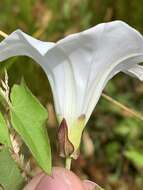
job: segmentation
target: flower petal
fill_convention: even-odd
[[[82,69],[79,69],[79,75],[76,77],[77,79],[82,77],[86,80],[86,84],[84,81],[85,90],[83,102],[83,106],[81,108],[82,113],[85,114],[86,112],[86,121],[88,120],[100,96],[102,91],[109,79],[110,79],[116,74],[121,71],[129,71],[135,65],[143,61],[143,39],[140,33],[134,29],[123,22],[119,21],[114,22],[106,23],[98,25],[88,30],[78,34],[79,36],[77,44],[82,44],[81,49],[87,52],[87,48],[84,47],[89,47],[91,55],[91,62],[84,62],[86,53],[79,53],[79,58],[80,62],[76,63],[75,69],[78,70],[78,63],[82,67],[84,63],[86,71],[84,72],[82,72]],[[76,51],[78,50],[74,47],[68,55],[72,58],[73,53],[74,49]],[[136,70],[136,76],[139,76],[141,70]],[[67,50],[69,46],[67,44],[66,50]],[[74,38],[78,39],[77,38],[77,34]],[[72,37],[72,43],[73,43],[73,35]],[[78,71],[75,72],[75,76]],[[83,42],[82,38],[84,40],[84,44]],[[87,72],[86,76],[85,72]],[[80,97],[81,95],[79,91]],[[75,46],[78,47],[79,45]],[[88,58],[89,58],[89,53]],[[132,71],[133,73],[133,68]],[[80,87],[79,90],[80,91]]]
[[[16,30],[2,41],[0,44],[0,61],[2,61],[9,58],[13,56],[24,55],[28,56],[35,60],[36,62],[40,64],[48,76],[49,79],[52,87],[54,96],[56,109],[58,114],[61,114],[65,116],[72,114],[75,110],[75,97],[73,94],[75,93],[74,84],[73,73],[72,75],[71,65],[69,62],[68,57],[64,52],[57,48],[53,48],[55,47],[55,43],[49,42],[43,42],[32,37],[28,35],[20,30]],[[73,98],[73,104],[70,103]],[[48,53],[49,50],[51,50],[51,54],[50,52]],[[46,55],[47,52],[47,57]],[[60,81],[60,86],[59,84]]]
[[[126,73],[132,76],[136,77],[140,80],[143,81],[143,66],[141,65],[136,65],[132,67],[126,71],[123,71]]]
[[[99,99],[103,89],[108,81],[115,75],[120,72],[124,72],[137,77],[142,80],[143,66],[137,65],[143,61],[143,38],[141,34],[127,24],[121,21],[114,21],[112,22],[100,24],[92,28],[82,32],[70,35],[61,40],[56,43],[48,43],[37,40],[18,30],[13,33],[0,44],[0,60],[3,60],[11,56],[18,55],[26,55],[31,57],[39,63],[43,68],[48,76],[53,92],[57,115],[61,116],[60,121],[65,118],[68,126],[73,125],[76,119],[82,115],[85,115],[86,120],[84,124],[87,122],[93,110]]]
[[[70,64],[71,69],[73,72],[75,82],[76,92],[76,100],[77,104],[76,115],[78,116],[82,114],[86,114],[86,121],[88,120],[100,96],[102,91],[109,79],[110,79],[116,74],[121,71],[128,73],[133,75],[133,70],[135,75],[140,78],[141,74],[141,70],[137,64],[143,61],[143,39],[140,33],[125,23],[121,21],[115,21],[113,22],[100,24],[92,28],[87,30],[80,33],[70,35],[61,40],[57,42],[57,47],[63,51],[67,56],[69,60],[66,64]],[[136,69],[133,69],[133,65],[136,65]],[[59,84],[56,85],[60,86]]]
[[[54,43],[48,42],[43,42],[32,37],[28,35],[20,30],[16,30],[3,40],[0,44],[0,61],[2,61],[8,58],[13,56],[24,55],[28,56],[32,58],[38,62],[42,61],[40,59],[42,55],[43,55],[50,49],[54,46]]]
[[[69,117],[75,117],[76,113],[77,104],[76,103],[76,96],[75,81],[73,72],[72,68],[72,64],[69,58],[63,50],[56,46],[48,52],[47,53],[45,56],[45,58],[47,61],[47,65],[45,65],[45,69],[46,71],[50,71],[48,76],[49,78],[52,89],[52,90],[54,97],[54,102],[56,102],[55,108],[56,106],[56,111],[57,115],[62,115],[63,118],[60,119],[66,118]]]
[[[49,74],[50,70],[47,63],[47,60],[44,55],[51,49],[55,46],[55,43],[49,42],[43,42],[34,38],[30,36],[18,29],[12,33],[7,37],[0,43],[0,61],[2,61],[9,58],[14,56],[18,56],[22,55],[30,57],[36,61],[38,63],[39,63],[46,73],[47,74]],[[51,85],[53,82],[51,79],[50,81],[50,74],[49,77],[50,82],[51,80]]]

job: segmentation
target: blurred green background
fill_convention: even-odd
[[[143,125],[142,121],[132,116],[114,105],[103,98],[101,98],[86,128],[83,139],[81,151],[82,153],[78,160],[73,162],[73,170],[83,177],[87,177],[103,186],[107,190],[143,190]],[[8,34],[18,28],[42,40],[49,41],[55,41],[71,33],[81,31],[102,22],[105,22],[118,19],[123,20],[143,33],[143,0],[59,0],[0,0],[0,29]],[[28,58],[24,57],[16,57],[4,62],[0,64],[0,77],[3,77],[4,70],[5,66],[8,70],[10,86],[20,81],[23,76],[27,84],[32,91],[41,101],[45,106],[52,101],[52,97],[48,81],[43,71],[35,62]],[[137,110],[143,113],[143,84],[137,80],[123,74],[119,74],[109,82],[105,89],[106,93],[124,104]],[[57,153],[52,130],[48,128],[53,146],[53,155],[55,155],[54,164],[58,164]],[[54,134],[56,130],[54,129]]]

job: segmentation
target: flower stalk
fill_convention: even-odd
[[[71,157],[67,157],[65,163],[66,161],[65,166],[65,168],[69,170],[71,169],[71,165],[72,159]]]

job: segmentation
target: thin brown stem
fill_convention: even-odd
[[[102,97],[103,97],[110,102],[124,110],[131,114],[131,115],[136,117],[137,118],[141,120],[143,120],[143,115],[141,113],[134,110],[124,105],[116,100],[109,96],[104,93],[102,93]]]

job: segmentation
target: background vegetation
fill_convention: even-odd
[[[122,110],[118,107],[103,98],[101,98],[87,126],[83,139],[82,153],[79,159],[73,163],[73,170],[83,177],[88,177],[92,180],[97,182],[108,190],[141,190],[143,185],[143,125],[142,120],[136,118],[127,112]],[[28,33],[42,40],[49,41],[55,41],[63,37],[68,34],[86,29],[99,23],[119,19],[125,21],[143,33],[143,0],[57,0],[4,0],[0,0],[0,29],[9,34],[16,29],[19,28]],[[7,68],[9,76],[9,81],[10,85],[18,83],[23,76],[27,84],[32,91],[41,101],[46,106],[53,101],[48,81],[42,69],[30,59],[25,57],[19,58],[16,57],[4,62],[0,64],[0,74],[2,78],[5,66]],[[106,87],[105,92],[120,102],[141,112],[143,112],[143,84],[137,80],[124,75],[125,74],[120,74],[110,81]],[[60,161],[57,155],[57,151],[54,139],[55,132],[57,128],[52,127],[56,125],[53,119],[50,123],[49,133],[53,143],[54,165],[58,165]]]

